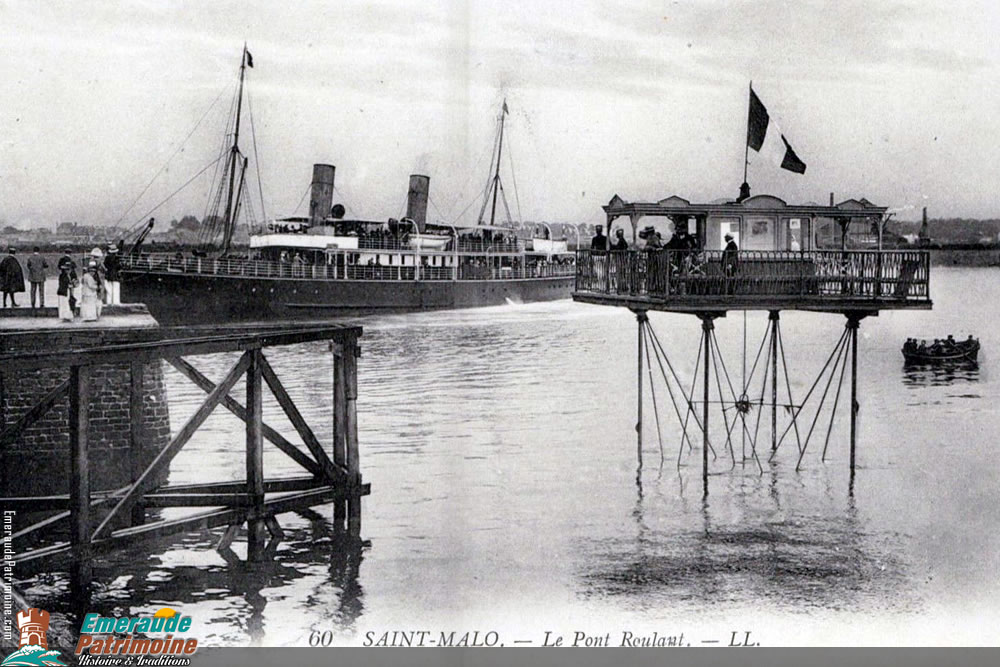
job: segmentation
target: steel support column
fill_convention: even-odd
[[[772,452],[776,451],[777,447],[777,410],[778,392],[777,388],[778,374],[778,339],[779,311],[773,310],[769,312],[769,318],[772,324],[771,329],[771,388],[772,408],[771,412],[772,422],[771,436],[772,442]]]
[[[643,413],[643,379],[642,374],[643,368],[644,330],[647,325],[648,317],[646,311],[635,311],[637,322],[637,408],[637,420],[636,424],[637,442],[637,464],[641,470],[643,463],[642,447],[643,441],[642,433]]]
[[[709,494],[708,479],[709,419],[710,395],[711,338],[714,328],[713,317],[709,315],[701,316],[702,321],[704,357],[703,418],[702,426],[703,430],[703,494],[706,498]]]
[[[847,327],[850,332],[851,360],[851,410],[850,433],[850,486],[853,492],[856,463],[857,423],[857,418],[860,406],[857,397],[857,382],[858,378],[857,359],[858,332],[861,316],[849,313]]]

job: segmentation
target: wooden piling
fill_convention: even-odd
[[[361,509],[360,496],[361,481],[358,438],[357,407],[358,388],[357,379],[357,359],[360,353],[356,338],[351,338],[344,346],[343,364],[344,376],[344,388],[346,403],[345,436],[346,461],[349,481],[348,504],[348,518],[349,528],[352,532],[360,530]]]
[[[133,361],[130,365],[129,414],[129,449],[128,454],[130,470],[130,481],[134,484],[144,470],[142,455],[142,448],[145,443],[144,432],[143,407],[144,401],[143,387],[144,377],[144,363],[139,361]],[[145,521],[145,507],[143,501],[139,501],[132,507],[130,525],[135,526],[142,525]]]
[[[265,525],[263,520],[264,504],[263,456],[262,387],[262,353],[259,347],[249,352],[249,363],[246,375],[246,491],[251,510],[247,518],[248,536],[247,562],[254,562],[261,559],[265,545]]]
[[[69,428],[71,469],[70,492],[70,541],[73,546],[73,563],[71,567],[71,587],[78,598],[87,596],[92,575],[92,536],[90,524],[90,508],[91,504],[88,436],[89,432],[88,408],[90,400],[89,366],[73,365],[70,369],[69,394]]]
[[[333,353],[333,456],[335,464],[346,469],[346,401],[344,363],[344,345],[334,342],[331,346]],[[346,519],[346,500],[336,499],[334,503],[334,524],[339,527]]]

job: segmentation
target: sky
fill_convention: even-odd
[[[376,220],[402,216],[409,173],[430,176],[430,218],[450,223],[473,222],[486,184],[500,104],[508,101],[502,177],[514,219],[601,223],[603,206],[617,193],[628,201],[654,201],[675,193],[695,202],[735,196],[742,182],[749,81],[808,169],[800,176],[751,156],[748,179],[755,194],[770,193],[794,203],[865,197],[913,220],[926,205],[932,217],[1000,218],[1000,161],[995,137],[1000,136],[1000,6],[994,2],[721,0],[624,2],[504,1],[166,2],[0,1],[0,224],[50,227],[61,221],[129,226],[151,214],[162,220],[206,213],[213,169],[167,199],[219,155],[245,41],[255,61],[247,76],[248,106],[240,144],[261,177],[251,174],[253,200],[268,217],[305,212],[313,162],[336,165],[336,198],[352,215]]]

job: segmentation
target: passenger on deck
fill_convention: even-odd
[[[726,294],[733,293],[735,287],[733,281],[737,274],[739,265],[739,252],[738,247],[733,238],[732,234],[726,233],[724,237],[726,241],[726,245],[723,251],[721,261],[723,273],[726,278]]]
[[[91,259],[82,280],[82,291],[81,316],[83,321],[97,321],[100,315],[100,305],[103,301],[105,288],[99,270],[99,265],[96,259]]]
[[[59,319],[63,321],[72,321],[74,318],[74,312],[71,303],[74,288],[78,286],[74,266],[71,260],[68,262],[64,262],[60,261],[58,267],[60,271],[57,290]]]
[[[4,258],[0,264],[0,289],[3,295],[3,307],[7,307],[8,297],[12,307],[19,307],[14,298],[16,294],[25,291],[24,277],[22,268],[16,256],[16,248],[10,247],[8,251],[8,256]]]
[[[660,250],[663,249],[662,235],[651,226],[646,226],[639,234],[640,238],[645,239],[645,250],[650,251]]]
[[[624,231],[620,228],[616,230],[616,235],[615,240],[612,246],[612,250],[617,251],[626,251],[630,248],[628,242],[624,236]]]
[[[603,233],[603,228],[600,224],[595,227],[595,235],[592,239],[591,244],[591,251],[607,251],[608,247],[608,239]]]

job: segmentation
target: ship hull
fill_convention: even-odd
[[[376,313],[407,312],[478,307],[500,305],[513,301],[519,303],[568,299],[574,287],[574,276],[501,280],[419,281],[289,279],[191,274],[187,273],[124,271],[122,277],[121,298],[124,303],[143,303],[160,324],[189,324],[214,322],[310,320],[332,319]]]

